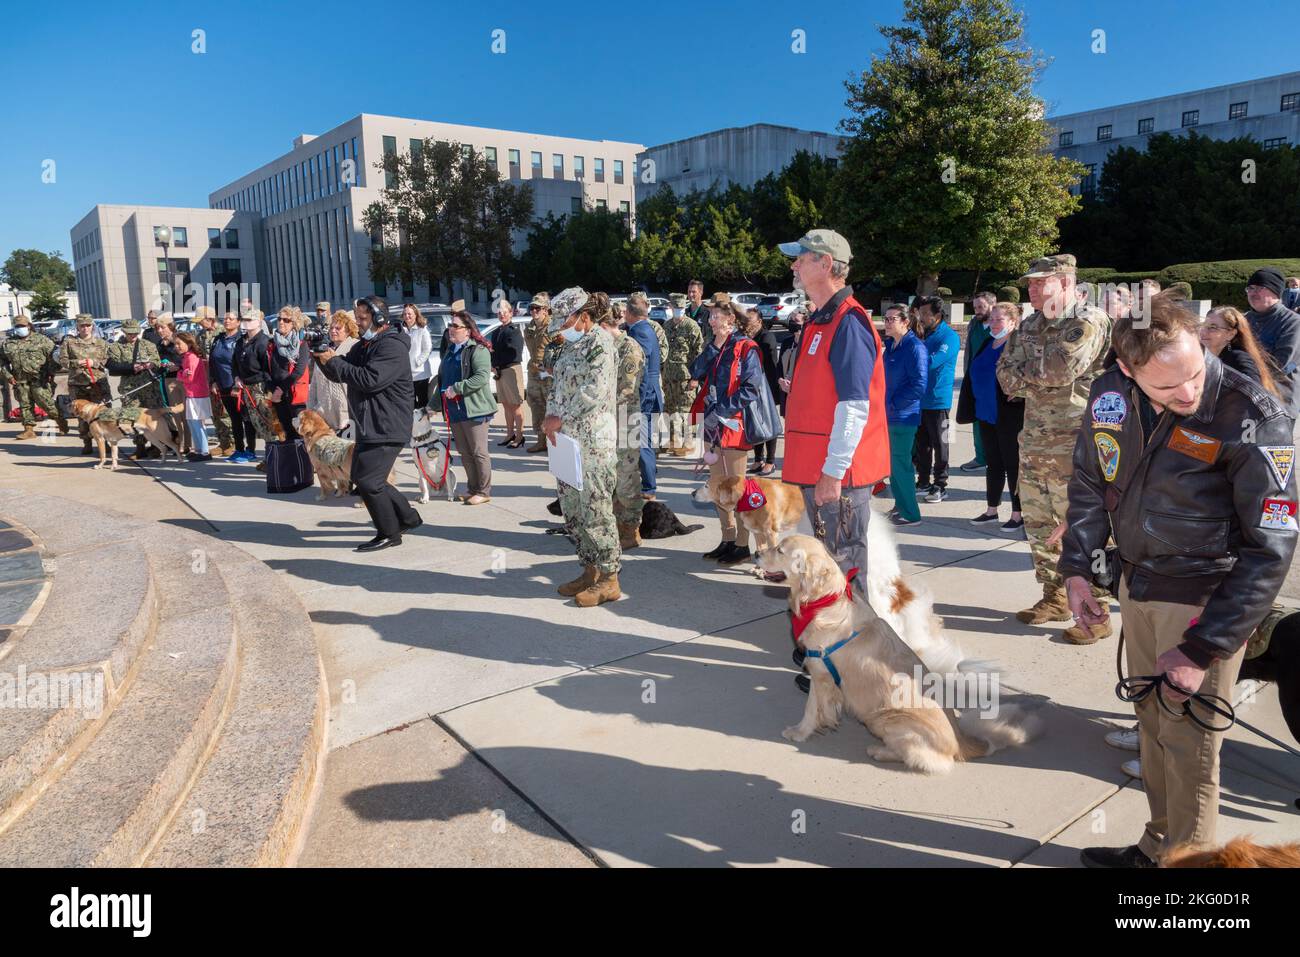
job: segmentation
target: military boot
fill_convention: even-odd
[[[617,571],[609,573],[599,573],[595,583],[575,596],[575,603],[581,607],[593,607],[606,602],[619,599],[622,595],[619,584]]]
[[[27,425],[22,432],[18,434],[15,438],[19,440],[33,439],[37,437],[37,435],[32,426]]]
[[[1044,584],[1042,598],[1028,609],[1017,612],[1016,616],[1021,622],[1036,625],[1054,621],[1067,621],[1072,619],[1065,591],[1061,585]]]
[[[627,549],[638,547],[641,543],[641,538],[639,532],[639,524],[635,522],[630,522],[624,523],[620,522],[618,525],[618,530],[620,541],[620,548]]]
[[[56,414],[56,420],[60,435],[68,435],[70,431],[70,427],[67,419],[60,410]]]
[[[83,446],[80,454],[85,455],[95,454],[95,451],[92,447],[92,441],[88,436],[82,438]]]
[[[583,571],[579,577],[558,587],[556,592],[566,597],[572,597],[577,595],[595,584],[597,579],[597,568],[592,565],[584,565]]]
[[[536,443],[526,448],[526,453],[540,453],[546,451],[546,442],[545,438],[539,438]]]
[[[1083,645],[1091,644],[1101,639],[1109,637],[1113,634],[1110,617],[1108,613],[1106,617],[1102,622],[1084,627],[1078,624],[1074,624],[1063,632],[1063,637],[1072,644]]]

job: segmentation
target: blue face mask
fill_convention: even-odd
[[[575,343],[579,341],[586,333],[579,331],[575,326],[566,328],[561,330],[560,335],[564,338],[566,342]]]
[[[366,340],[370,340],[374,338],[375,334],[375,330],[372,328],[367,330],[362,334],[362,338]]]
[[[1011,330],[1009,326],[1004,326],[1000,332],[991,334],[994,341],[999,341],[1008,336]]]
[[[23,326],[19,326],[14,331],[14,335],[19,338],[24,338],[28,336],[30,332],[29,327]]]

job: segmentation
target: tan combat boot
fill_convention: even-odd
[[[617,571],[610,573],[600,573],[595,583],[575,596],[575,603],[581,607],[593,607],[605,602],[617,600],[622,596],[619,584]]]
[[[15,437],[16,439],[21,440],[32,439],[37,437],[37,434],[30,425],[25,427],[24,430]]]
[[[1085,627],[1075,624],[1063,632],[1064,639],[1076,645],[1088,645],[1104,638],[1110,637],[1113,633],[1109,614],[1102,622]]]
[[[620,541],[620,547],[624,550],[637,547],[641,544],[641,538],[639,532],[639,524],[634,522],[618,523],[618,530]]]
[[[597,571],[595,566],[584,564],[583,571],[579,577],[558,587],[556,592],[566,597],[573,597],[595,584],[597,580]]]
[[[1043,597],[1030,608],[1016,613],[1016,617],[1023,623],[1038,625],[1048,622],[1073,620],[1064,588],[1060,585],[1044,584],[1043,589]]]
[[[543,438],[539,438],[536,443],[526,448],[526,453],[541,453],[546,451],[546,440]]]

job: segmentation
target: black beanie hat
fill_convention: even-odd
[[[1254,272],[1248,281],[1248,285],[1260,286],[1269,290],[1280,298],[1285,288],[1285,279],[1281,271],[1273,267],[1265,267]]]

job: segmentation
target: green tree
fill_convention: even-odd
[[[439,281],[461,280],[476,285],[495,286],[509,269],[513,259],[512,241],[515,231],[527,227],[534,213],[531,186],[510,184],[474,150],[463,151],[459,143],[425,140],[415,155],[399,153],[387,155],[375,166],[384,172],[387,184],[379,199],[366,208],[362,220],[372,236],[370,263],[372,278],[379,283],[422,278],[434,287]]]
[[[836,165],[832,160],[802,150],[797,152],[788,165],[778,173],[769,174],[758,181],[750,192],[748,209],[761,243],[771,246],[797,238],[810,229],[825,225]]]
[[[916,277],[918,291],[927,292],[938,286],[938,274],[944,269],[1017,270],[1055,246],[1058,220],[1078,207],[1068,188],[1077,183],[1083,167],[1045,152],[1050,128],[1031,86],[1046,64],[1023,42],[1023,16],[1008,0],[906,0],[903,26],[881,28],[889,49],[857,77],[846,80],[848,116],[840,125],[849,138],[834,184],[833,225],[848,238],[856,254],[854,266],[891,282]]]
[[[15,249],[9,256],[0,270],[0,280],[16,290],[35,290],[42,280],[51,280],[59,290],[75,290],[75,275],[71,267],[57,251],[46,253],[33,249]]]
[[[67,314],[67,303],[58,283],[49,278],[42,278],[35,286],[27,311],[33,322],[64,319]]]

